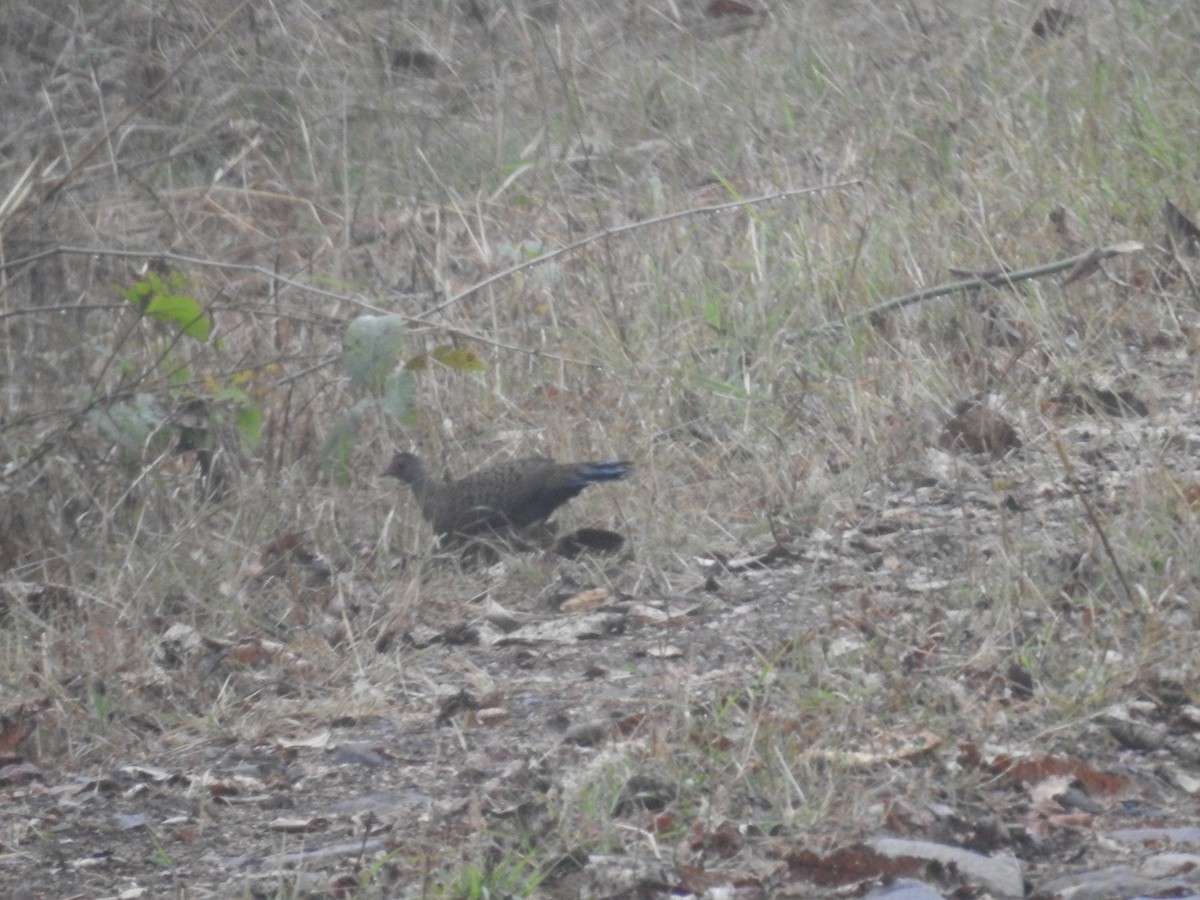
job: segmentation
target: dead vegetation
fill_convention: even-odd
[[[184,896],[588,896],[715,892],[807,896],[915,873],[868,842],[885,835],[1014,857],[1040,897],[1093,831],[1116,829],[1117,799],[1132,797],[1171,817],[1188,808],[1196,676],[1197,334],[1197,12],[1190,4],[812,3],[529,2],[89,4],[17,2],[0,8],[0,674],[6,697],[0,883],[33,896],[112,894],[131,887]],[[563,513],[563,531],[594,525],[626,536],[620,557],[513,555],[487,570],[440,556],[415,504],[379,475],[397,447],[458,474],[519,455],[634,460],[631,480],[583,496]],[[1118,748],[1154,749],[1177,776],[1162,794],[1142,768],[1112,776]],[[967,889],[1002,894],[1007,874],[961,874]],[[1071,776],[1090,797],[1067,810],[1055,780]],[[1129,730],[1139,716],[1175,745]],[[912,293],[969,278],[944,297]],[[360,366],[348,340],[375,348]]]

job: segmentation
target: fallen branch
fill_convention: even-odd
[[[1143,245],[1133,240],[1101,248],[1097,248],[1069,258],[1025,269],[990,273],[909,293],[847,316],[842,320],[824,323],[800,334],[800,340],[841,332],[854,323],[873,318],[927,300],[951,294],[978,289],[987,286],[1010,286],[1018,282],[1079,268],[1080,272],[1073,281],[1098,268],[1099,263],[1114,256],[1137,252],[1143,249]]]

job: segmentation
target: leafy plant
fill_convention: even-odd
[[[167,387],[154,390],[147,387],[113,402],[96,401],[86,416],[119,448],[126,465],[138,465],[144,453],[158,454],[173,444],[183,450],[211,449],[216,432],[231,417],[243,448],[252,450],[260,443],[263,413],[255,394],[262,391],[261,377],[265,370],[244,370],[225,376],[194,376],[190,367],[178,361],[171,350],[182,339],[207,344],[213,332],[213,322],[201,303],[189,293],[187,280],[181,273],[173,271],[164,276],[151,272],[122,292],[122,297],[135,307],[140,315],[166,325],[170,343],[156,358],[152,368],[141,368],[131,360],[117,360],[116,367],[127,383],[148,385],[157,374]]]
[[[397,424],[409,424],[415,413],[416,373],[428,369],[430,359],[445,367],[462,371],[480,371],[485,368],[481,359],[471,350],[450,345],[442,345],[401,365],[405,336],[405,319],[395,315],[364,315],[353,320],[347,327],[344,338],[343,362],[353,390],[362,395],[332,427],[322,453],[321,466],[327,476],[339,480],[348,479],[353,451],[363,420],[373,408]]]
[[[125,461],[131,464],[139,459],[144,448],[160,449],[168,445],[171,436],[167,427],[169,413],[157,397],[148,393],[137,393],[132,399],[112,404],[103,409],[97,408],[90,411],[88,417],[104,434],[118,446]]]
[[[183,275],[173,271],[164,278],[153,272],[148,272],[145,278],[135,283],[123,293],[125,299],[136,306],[143,316],[148,316],[164,323],[176,325],[182,334],[202,342],[208,341],[212,328],[212,319],[204,313],[201,303],[185,293],[187,285]]]

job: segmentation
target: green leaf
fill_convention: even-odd
[[[137,395],[130,401],[113,404],[105,409],[92,409],[87,416],[107,437],[120,447],[126,458],[134,458],[140,455],[145,447],[150,443],[156,448],[164,447],[173,431],[168,425],[168,414],[154,395],[142,393]]]
[[[361,316],[353,320],[346,329],[344,340],[344,364],[353,383],[376,395],[382,392],[386,378],[397,365],[404,342],[405,320],[399,316],[390,315],[386,316]]]
[[[248,451],[253,452],[261,442],[262,436],[262,429],[263,413],[260,407],[254,404],[239,407],[235,416],[239,434],[243,447]]]
[[[199,302],[186,294],[187,284],[183,276],[174,271],[165,279],[151,271],[146,277],[130,286],[123,294],[128,301],[138,307],[142,315],[151,317],[168,324],[175,324],[182,333],[202,342],[207,340],[212,331],[212,319],[205,314]]]
[[[401,370],[390,375],[386,381],[381,402],[382,407],[387,414],[401,423],[410,423],[414,417],[415,409],[416,378],[411,371]]]
[[[460,371],[486,371],[486,366],[482,359],[472,350],[451,345],[443,345],[434,349],[431,354],[432,358],[448,368]]]
[[[366,410],[371,402],[365,399],[359,401],[333,425],[322,452],[320,465],[323,474],[332,480],[343,483],[349,481],[352,473],[351,464],[355,442]]]
[[[144,308],[144,314],[163,322],[176,324],[184,334],[202,342],[207,340],[211,332],[212,324],[211,319],[203,314],[203,310],[199,303],[191,297],[174,295],[160,295],[153,298]]]
[[[730,384],[711,377],[697,376],[695,380],[701,385],[707,388],[715,394],[732,397],[740,399],[751,399],[752,395],[743,388],[736,385]]]
[[[247,391],[235,385],[226,385],[212,392],[210,396],[214,402],[224,407],[232,407],[234,418],[242,445],[247,450],[252,452],[261,442],[261,430],[263,415],[261,407]]]

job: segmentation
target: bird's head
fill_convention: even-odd
[[[414,454],[407,452],[397,452],[382,474],[386,476],[394,477],[405,483],[412,484],[420,479],[424,472],[421,460]]]

